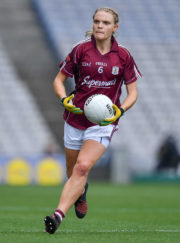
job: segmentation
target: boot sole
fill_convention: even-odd
[[[47,232],[50,234],[52,234],[56,231],[57,227],[54,222],[54,221],[50,216],[46,216],[44,220],[46,231]]]

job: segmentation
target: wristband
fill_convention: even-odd
[[[61,104],[63,105],[64,99],[68,97],[64,97],[60,99]]]
[[[125,112],[126,111],[122,108],[118,108],[121,110],[121,116],[123,116]]]

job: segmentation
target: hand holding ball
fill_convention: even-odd
[[[84,105],[84,112],[87,119],[91,122],[95,124],[99,124],[101,126],[105,126],[110,124],[114,122],[124,114],[124,110],[121,108],[119,109],[116,105],[112,103],[111,99],[105,95],[101,94],[97,94],[90,96],[86,101]]]

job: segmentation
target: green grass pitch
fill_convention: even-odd
[[[65,243],[102,243],[117,243],[121,242],[126,243],[142,243],[146,242],[153,243],[169,243],[180,242],[180,184],[170,183],[172,184],[147,184],[114,185],[106,183],[90,183],[87,199],[88,199],[89,210],[87,216],[83,219],[76,218],[73,207],[68,213],[62,224],[54,236],[44,232],[44,225],[43,220],[46,215],[51,214],[57,205],[62,186],[49,187],[33,186],[12,186],[0,185],[0,242],[5,243],[13,242],[34,243],[48,243],[52,242]]]

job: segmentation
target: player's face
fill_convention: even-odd
[[[118,25],[114,23],[114,19],[112,14],[104,11],[102,10],[103,11],[99,11],[95,14],[93,22],[93,34],[96,40],[102,41],[105,40],[110,39],[113,33],[117,30],[118,26]]]

